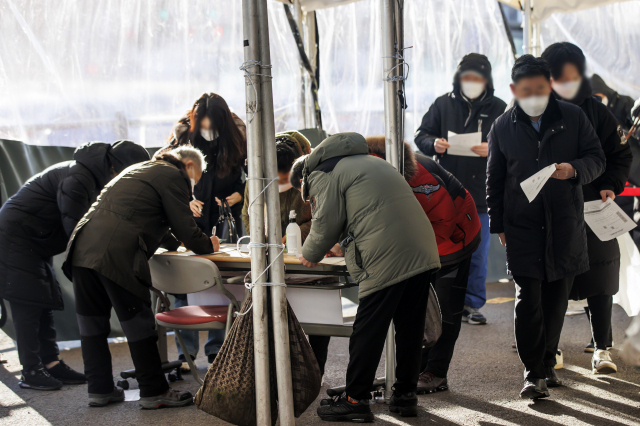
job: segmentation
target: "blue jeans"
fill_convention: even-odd
[[[465,300],[465,305],[478,309],[485,305],[486,299],[486,282],[488,255],[490,244],[489,218],[488,213],[478,213],[482,228],[481,233],[481,241],[477,249],[472,256]]]
[[[221,329],[222,330],[210,330],[208,334],[208,339],[204,348],[206,357],[207,356],[218,353],[224,340],[225,330]],[[188,331],[184,330],[180,332],[183,338],[185,344],[190,355],[194,358],[196,357],[199,350],[199,332],[195,331]],[[188,302],[186,299],[182,300],[177,298],[175,300],[175,308],[186,306],[188,306]],[[183,352],[178,340],[177,336],[174,336],[175,341],[179,355],[183,355]]]

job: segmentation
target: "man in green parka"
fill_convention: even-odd
[[[420,353],[424,330],[430,275],[440,267],[437,245],[431,224],[404,178],[390,164],[379,158],[368,155],[369,149],[364,137],[356,133],[340,133],[327,138],[310,154],[297,160],[291,172],[291,184],[301,190],[303,198],[311,203],[312,223],[310,232],[304,243],[300,260],[306,266],[313,267],[339,242],[351,277],[359,284],[360,303],[350,339],[350,359],[347,371],[345,395],[318,409],[318,414],[323,420],[369,422],[374,418],[369,406],[370,392],[391,320],[395,323],[397,359],[395,391],[390,402],[390,410],[405,416],[417,416],[416,389],[420,365]]]

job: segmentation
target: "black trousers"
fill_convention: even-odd
[[[611,321],[612,314],[613,296],[607,295],[600,295],[587,298],[589,310],[589,318],[591,326],[594,345],[596,350],[606,350],[606,348],[613,345]]]
[[[525,367],[525,378],[530,379],[545,378],[544,367],[553,367],[556,363],[556,354],[568,303],[568,298],[574,278],[565,278],[552,282],[526,277],[513,276],[516,285],[515,320],[515,334],[518,353],[521,360]]]
[[[58,360],[59,350],[56,340],[56,331],[54,327],[53,310],[20,303],[10,302],[11,309],[15,332],[20,363],[22,364],[24,370],[30,370],[41,363],[45,365],[54,361]]]
[[[330,336],[309,335],[308,339],[313,351],[320,368],[321,375],[324,375],[326,361],[327,361],[328,352],[328,348],[330,340]]]
[[[107,340],[110,330],[110,322],[111,308],[113,307],[127,339],[140,390],[140,395],[144,397],[160,395],[168,390],[169,386],[161,368],[161,361],[157,346],[158,337],[155,328],[155,321],[149,300],[143,300],[102,275],[90,269],[73,267],[73,280],[77,317],[80,330],[82,351],[88,384],[88,392],[94,394],[108,394],[114,389],[111,357]]]
[[[422,353],[421,371],[431,372],[437,377],[446,378],[453,354],[455,345],[461,329],[462,313],[464,307],[471,262],[470,256],[457,264],[444,267],[432,276],[432,282],[440,305],[442,316],[442,334],[436,344],[430,348],[423,348]]]
[[[349,345],[350,358],[346,376],[346,392],[349,397],[359,400],[371,398],[371,388],[381,356],[390,324],[393,319],[395,326],[396,358],[397,362],[395,390],[402,393],[415,391],[420,370],[420,360],[431,272],[428,271],[376,292],[360,300]]]

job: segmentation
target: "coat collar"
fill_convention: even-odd
[[[564,131],[564,124],[562,111],[559,104],[552,92],[550,96],[548,105],[543,114],[543,119],[540,131],[540,135],[545,135],[548,129],[554,134]],[[532,127],[530,118],[520,107],[516,101],[511,113],[511,118],[514,123],[518,122],[518,121],[525,125]]]

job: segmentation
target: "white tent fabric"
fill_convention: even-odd
[[[90,140],[112,141],[126,137],[149,146],[162,146],[173,124],[203,92],[218,92],[241,117],[245,116],[244,76],[238,67],[243,63],[241,1],[183,0],[166,0],[162,2],[135,0],[40,2],[36,0],[0,0],[0,137],[21,140],[30,144],[75,146]],[[458,61],[465,54],[472,51],[486,54],[492,62],[498,95],[506,98],[512,59],[496,0],[467,0],[463,9],[456,0],[413,0],[406,2],[406,46],[405,55],[411,67],[407,87],[406,135],[409,140],[434,98],[451,89],[451,79]],[[383,108],[379,0],[365,0],[318,11],[320,42],[320,100],[325,128],[328,132],[355,131],[365,134],[383,133]],[[268,0],[274,85],[274,99],[277,130],[298,128],[300,71],[298,55],[281,2]]]
[[[634,0],[625,2],[606,5],[593,9],[567,14],[554,14],[548,19],[542,23],[542,41],[543,49],[554,42],[569,41],[581,47],[586,56],[589,73],[597,73],[613,88],[619,92],[636,98],[640,97],[640,29],[638,22],[640,15],[640,1]]]
[[[571,13],[596,7],[626,1],[624,0],[533,0],[533,8],[531,16],[532,23],[535,23],[543,21],[555,13]]]
[[[362,0],[299,0],[301,7],[304,11],[308,12],[320,9],[328,8],[346,4]],[[293,0],[277,0],[287,4],[294,4]]]

